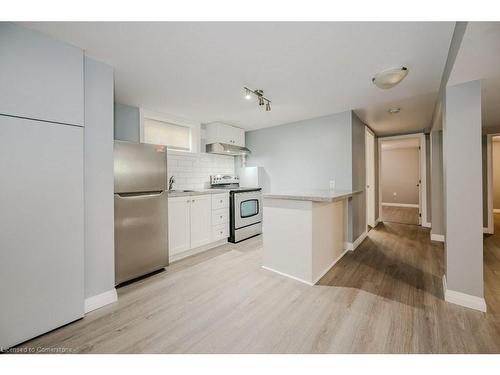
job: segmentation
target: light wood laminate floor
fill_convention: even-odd
[[[261,239],[257,237],[237,245],[229,244],[172,264],[167,271],[119,289],[119,302],[90,313],[83,319],[28,342],[21,346],[70,348],[73,352],[86,353],[483,353],[500,352],[500,236],[490,236],[485,239],[485,272],[488,313],[483,313],[444,302],[442,298],[443,245],[429,240],[429,230],[418,226],[387,223],[380,223],[355,252],[350,252],[314,286],[309,286],[260,268],[262,260]]]
[[[386,206],[382,206],[381,219],[385,222],[392,222],[397,223],[418,225],[419,221],[419,207],[408,207]]]

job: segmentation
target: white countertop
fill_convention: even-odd
[[[340,200],[349,198],[356,194],[360,194],[363,190],[341,190],[315,189],[313,190],[301,190],[279,191],[267,193],[262,194],[264,199],[301,200],[317,202],[334,202]]]
[[[170,198],[188,196],[195,196],[200,195],[215,194],[228,193],[228,190],[220,189],[201,189],[203,190],[186,191],[178,190],[174,190],[168,191],[168,197]]]

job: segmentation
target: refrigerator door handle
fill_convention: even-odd
[[[163,195],[164,191],[151,191],[151,192],[131,193],[114,193],[121,198],[129,199],[147,197]]]

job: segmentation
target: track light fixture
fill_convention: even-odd
[[[260,106],[264,106],[265,104],[265,110],[267,111],[271,111],[271,104],[270,106],[271,101],[265,97],[264,96],[264,91],[259,89],[255,90],[252,90],[246,87],[244,87],[245,93],[245,99],[250,100],[252,96],[250,95],[255,95],[258,99],[258,105]]]

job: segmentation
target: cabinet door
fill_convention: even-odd
[[[190,249],[190,209],[191,197],[168,198],[168,230],[169,234],[168,238],[169,246],[169,256],[171,257],[174,255]]]
[[[204,195],[200,196],[191,196],[191,248],[195,248],[211,242],[212,232],[212,220],[211,199],[211,195]]]
[[[235,145],[243,147],[245,146],[245,134],[244,130],[239,128],[233,127],[233,138],[232,136]]]
[[[10,347],[82,317],[84,312],[84,270],[83,127],[61,125],[0,115],[0,232],[0,295],[2,299],[0,313],[0,347]]]
[[[46,35],[21,26],[10,23],[0,23],[0,51],[2,51],[0,61],[0,114],[84,126],[84,95],[83,52],[78,48],[52,38]]]

